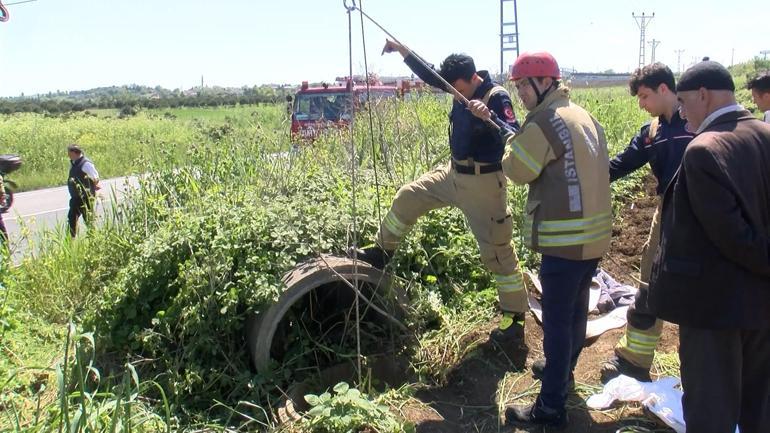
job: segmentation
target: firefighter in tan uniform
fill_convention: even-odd
[[[545,363],[539,374],[542,384],[540,393],[534,404],[527,406],[511,406],[505,411],[508,423],[536,424],[561,427],[567,424],[565,404],[571,376],[584,343],[585,337],[590,284],[600,259],[609,247],[612,221],[608,167],[609,161],[605,134],[600,124],[584,109],[570,102],[569,90],[560,83],[560,71],[554,58],[548,53],[525,53],[518,57],[511,69],[511,78],[523,103],[529,112],[519,132],[508,132],[503,166],[504,174],[517,184],[529,184],[529,193],[526,208],[525,238],[529,246],[542,254],[540,275],[543,291],[543,322]],[[481,119],[489,116],[487,108],[481,103],[472,101],[470,108]]]
[[[503,317],[498,328],[491,334],[495,340],[506,343],[523,341],[524,313],[529,309],[522,276],[517,264],[517,258],[511,244],[513,224],[507,205],[506,179],[502,172],[501,160],[504,148],[503,138],[481,120],[471,114],[461,102],[455,100],[450,115],[450,131],[449,138],[452,157],[450,164],[441,166],[400,188],[377,234],[376,245],[359,251],[359,258],[379,268],[384,267],[404,237],[419,218],[431,210],[449,206],[457,207],[463,212],[478,243],[482,261],[493,275],[496,283]],[[487,71],[477,71],[472,58],[462,54],[452,54],[441,64],[439,75],[469,99],[480,100],[489,105],[508,128],[518,129],[509,94],[504,88],[493,83]],[[422,60],[404,46],[392,41],[387,41],[383,52],[399,52],[412,71],[428,84],[446,91],[443,84]]]

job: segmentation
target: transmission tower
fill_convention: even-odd
[[[506,73],[505,57],[504,54],[507,51],[515,51],[516,57],[519,57],[519,33],[518,26],[517,5],[516,0],[500,0],[500,71],[501,75]],[[505,7],[506,2],[512,4],[512,12],[510,7]],[[511,22],[510,18],[510,13],[513,14]]]
[[[649,42],[649,44],[651,48],[651,59],[650,63],[655,63],[656,59],[656,48],[660,45],[661,41],[654,39],[653,40]]]
[[[680,50],[675,50],[675,51],[677,55],[677,70],[680,75],[682,71],[681,70],[682,65],[681,64],[681,60],[682,54],[686,51],[683,49],[678,49]]]
[[[636,22],[640,30],[639,61],[638,67],[641,68],[646,64],[646,54],[645,50],[646,40],[646,28],[650,21],[654,18],[655,14],[653,11],[652,15],[647,15],[643,12],[640,16],[632,12],[632,15]]]

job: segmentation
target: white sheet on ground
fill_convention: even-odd
[[[632,401],[639,401],[667,425],[679,433],[686,433],[682,404],[682,391],[676,388],[680,383],[680,379],[673,377],[665,377],[653,382],[641,382],[622,374],[606,383],[601,393],[591,396],[586,402],[591,409],[606,409],[616,400],[627,402]],[[739,433],[738,428],[735,433]]]

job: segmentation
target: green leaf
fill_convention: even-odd
[[[318,396],[313,394],[308,394],[304,396],[305,401],[312,406],[317,406],[322,403],[322,399]]]
[[[340,394],[344,394],[348,391],[350,387],[349,386],[346,382],[341,382],[336,385],[335,385],[333,389],[335,393]]]

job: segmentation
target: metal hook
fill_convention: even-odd
[[[356,10],[357,8],[357,6],[355,0],[348,0],[343,0],[343,5],[348,12],[352,12]],[[352,4],[352,6],[348,6],[348,1]]]

